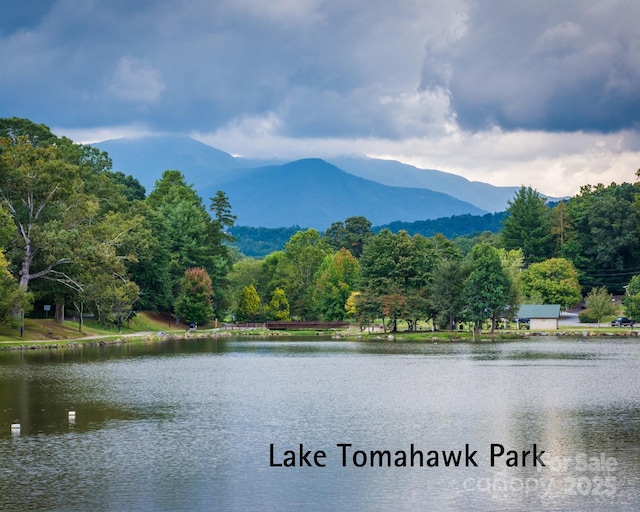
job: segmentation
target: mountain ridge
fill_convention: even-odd
[[[313,158],[299,160],[283,165],[248,170],[249,175],[225,182],[224,191],[228,196],[239,225],[270,227],[286,227],[294,224],[324,230],[332,223],[349,217],[362,215],[375,224],[384,224],[395,220],[408,221],[468,213],[481,215],[487,212],[472,205],[441,193],[423,189],[412,189],[388,186],[349,174],[322,159]],[[214,196],[217,185],[202,189],[206,197]]]
[[[394,221],[409,222],[465,214],[479,215],[506,209],[508,200],[512,198],[516,187],[498,187],[480,182],[472,182],[463,177],[441,171],[420,169],[401,162],[352,157],[308,158],[287,162],[237,157],[187,136],[156,135],[132,139],[114,139],[92,144],[102,150],[107,151],[113,162],[113,169],[134,176],[150,192],[167,168],[180,170],[188,183],[193,183],[197,192],[206,199],[220,189],[229,195],[234,214],[238,215],[238,224],[266,227],[284,227],[294,225],[324,229],[331,223],[355,215],[365,216],[375,224],[387,224]],[[288,209],[276,216],[275,209],[284,207]],[[278,203],[278,198],[286,199],[285,204]],[[297,175],[290,174],[293,167]]]

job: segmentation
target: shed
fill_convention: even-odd
[[[528,304],[526,305],[521,305],[517,313],[517,317],[520,319],[529,319],[530,329],[545,330],[545,329],[550,330],[558,329],[558,320],[560,316],[560,305],[554,304]]]

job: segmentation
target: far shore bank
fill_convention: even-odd
[[[258,328],[243,328],[241,329],[210,329],[179,331],[165,331],[89,336],[59,340],[46,339],[26,340],[19,339],[0,342],[0,350],[42,350],[71,349],[85,347],[115,345],[130,343],[152,343],[170,340],[181,341],[206,338],[256,337],[260,336],[277,338],[288,337],[315,337],[346,341],[369,342],[500,342],[523,340],[541,337],[583,338],[602,337],[640,337],[640,330],[611,328],[538,331],[520,330],[498,330],[492,333],[488,331],[475,334],[475,340],[470,331],[428,331],[370,332],[352,328],[343,330],[283,331],[269,330]]]

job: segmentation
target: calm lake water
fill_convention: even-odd
[[[61,350],[0,353],[0,511],[266,511],[332,510],[349,511],[488,510],[640,510],[640,342],[626,339],[573,340],[550,338],[504,343],[356,343],[314,339],[266,340],[227,338]],[[279,467],[272,464],[313,462],[317,450],[319,467]],[[300,444],[311,453],[301,461]],[[10,424],[20,422],[21,431],[12,433]],[[69,421],[68,410],[76,411],[75,423]]]

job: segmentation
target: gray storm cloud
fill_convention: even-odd
[[[214,132],[249,118],[278,119],[273,125],[286,137],[372,137],[395,140],[441,134],[453,123],[473,132],[495,125],[504,130],[581,131],[608,132],[637,127],[640,111],[640,36],[635,23],[640,17],[640,2],[572,0],[531,2],[442,0],[389,2],[377,0],[328,1],[314,0],[277,0],[257,3],[244,0],[105,1],[65,0],[37,1],[6,6],[0,29],[0,109],[2,116],[17,115],[59,126],[98,126],[140,124],[157,131],[189,131]]]

